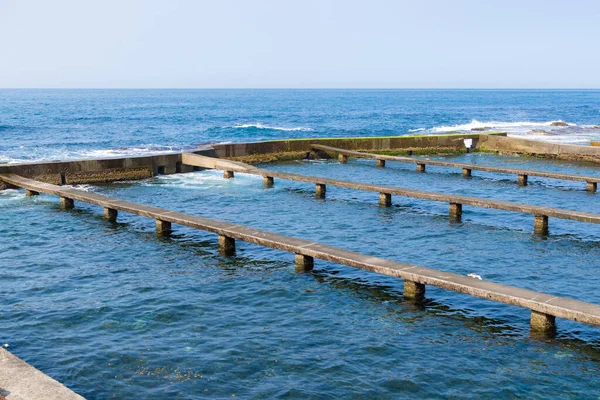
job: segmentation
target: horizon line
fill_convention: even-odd
[[[304,88],[300,87],[0,87],[0,90],[600,90],[600,87],[588,87],[584,88],[574,87],[508,87],[504,88],[496,87],[308,87]]]

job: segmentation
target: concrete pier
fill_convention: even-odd
[[[339,154],[338,157],[339,162],[342,163],[347,163],[348,161],[348,156],[341,154]]]
[[[426,172],[426,164],[422,163],[417,163],[416,166],[416,171],[419,172]]]
[[[274,179],[273,177],[265,176],[263,179],[263,183],[264,187],[269,188],[273,187],[274,183]]]
[[[251,169],[239,167],[238,172],[262,176],[267,176],[294,181],[313,183],[317,184],[317,198],[324,198],[326,185],[351,189],[389,194],[435,201],[460,204],[477,207],[504,210],[513,212],[524,213],[584,222],[600,224],[600,214],[591,213],[541,206],[471,197],[467,196],[424,191],[391,186],[370,184],[358,182],[353,182],[328,178],[280,172],[255,168]],[[191,165],[198,164],[206,165],[208,157],[188,155],[185,160]],[[216,163],[214,168],[221,168]],[[227,169],[232,169],[228,165]]]
[[[423,284],[408,280],[404,280],[404,297],[411,300],[416,301],[422,301],[424,298],[426,289],[424,284]]]
[[[437,160],[427,160],[410,157],[392,156],[349,150],[318,144],[312,144],[311,147],[316,150],[331,153],[343,154],[354,157],[393,161],[408,163],[412,163],[443,167],[460,168],[462,169],[463,176],[470,176],[473,170],[517,175],[536,176],[554,179],[576,181],[581,181],[589,183],[596,183],[600,182],[600,177],[594,176],[588,176],[529,170],[511,168],[497,167],[475,164],[460,163]],[[489,140],[508,140],[513,138],[492,138],[485,135],[485,138]],[[588,185],[588,191],[590,191],[591,185]],[[526,183],[527,178],[522,178]]]
[[[314,267],[314,259],[313,257],[300,254],[295,254],[295,270],[300,273],[312,271]]]
[[[26,190],[26,196],[28,197],[40,195],[38,194],[40,193],[32,190]]]
[[[325,199],[326,195],[326,185],[324,184],[317,183],[316,186],[315,195],[317,199]]]
[[[225,170],[223,176],[225,179],[229,179],[234,178],[234,172],[229,170]]]
[[[385,193],[380,193],[379,200],[379,202],[380,206],[385,207],[390,207],[392,203],[392,201],[391,194]]]
[[[462,204],[458,203],[449,203],[449,217],[451,220],[458,221],[456,222],[461,221],[462,217]]]
[[[376,166],[382,168],[386,166],[386,161],[382,159],[377,159],[376,162]]]
[[[220,254],[226,256],[231,256],[235,254],[235,250],[236,248],[235,243],[235,239],[223,235],[219,235],[218,238],[218,245]]]
[[[171,223],[171,222],[166,221],[158,219],[156,221],[156,230],[157,234],[164,235],[169,235],[172,230]]]
[[[104,210],[104,218],[111,222],[116,222],[118,214],[118,212],[116,209],[105,207]]]
[[[527,186],[528,182],[528,175],[524,174],[519,174],[518,177],[518,185],[521,186]]]
[[[532,310],[530,320],[530,329],[532,333],[541,334],[545,336],[552,336],[556,333],[556,329],[555,316]]]
[[[591,193],[596,193],[597,191],[597,182],[587,182],[586,186],[586,190]]]
[[[134,214],[160,221],[162,225],[174,223],[214,233],[222,236],[296,254],[296,266],[303,271],[310,270],[315,258],[405,280],[405,297],[417,299],[424,296],[425,284],[489,300],[527,308],[538,313],[533,317],[534,329],[539,327],[540,314],[552,317],[564,318],[600,327],[600,305],[593,304],[496,283],[474,279],[466,276],[380,258],[297,238],[288,237],[235,224],[194,216],[159,208],[116,199],[101,195],[34,181],[14,175],[0,174],[0,180],[27,189],[85,202]],[[546,323],[552,318],[544,317]]]
[[[534,233],[540,235],[547,235],[548,233],[548,216],[544,215],[535,215],[534,218]]]
[[[60,197],[60,205],[61,209],[65,210],[74,208],[74,203],[73,199],[64,197]]]

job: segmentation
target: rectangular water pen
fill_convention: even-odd
[[[429,285],[497,302],[528,308],[532,311],[531,322],[532,331],[552,331],[555,317],[568,319],[600,327],[600,306],[571,299],[559,297],[516,287],[475,279],[465,276],[362,254],[302,239],[284,236],[243,226],[116,199],[94,193],[90,193],[39,182],[13,175],[0,175],[0,180],[22,188],[84,202],[157,220],[157,227],[173,223],[218,234],[221,247],[230,247],[234,240],[238,240],[295,254],[295,267],[305,273],[313,268],[315,258],[405,280],[405,297],[409,299],[419,299],[424,297],[425,287]]]
[[[451,214],[457,215],[459,204],[461,208],[466,205],[476,207],[502,210],[520,213],[529,214],[590,223],[600,224],[600,214],[596,214],[556,208],[480,198],[467,196],[424,191],[399,187],[372,184],[296,174],[260,169],[256,168],[252,169],[238,167],[236,171],[249,174],[316,184],[316,197],[320,199],[325,198],[326,185],[363,191],[384,193],[388,194],[448,203],[457,205],[452,207]],[[205,165],[208,157],[193,155],[189,155],[183,160],[191,165],[196,163]],[[220,169],[219,163],[214,163],[214,168]],[[539,226],[539,221],[534,226]]]
[[[472,177],[472,171],[476,170],[480,171],[516,175],[518,184],[525,187],[528,183],[528,176],[534,176],[562,180],[586,182],[586,190],[592,193],[596,193],[597,183],[600,183],[600,176],[588,176],[529,170],[489,166],[477,164],[473,164],[461,163],[437,160],[429,160],[411,157],[393,156],[349,150],[318,144],[311,144],[313,149],[335,154],[343,155],[347,157],[366,158],[375,159],[379,162],[392,161],[407,163],[417,163],[417,172],[425,172],[426,165],[445,167],[457,168],[462,170],[462,175],[466,177]]]

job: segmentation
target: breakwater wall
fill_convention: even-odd
[[[132,157],[123,157],[30,163],[0,166],[0,173],[10,173],[44,182],[58,185],[73,184],[106,183],[106,182],[143,179],[158,175],[190,172],[194,169],[181,163],[184,152]],[[245,143],[216,144],[197,149],[190,152],[216,158],[256,157],[257,162],[273,160],[272,155],[283,154],[286,159],[301,159],[311,152],[311,143],[322,143],[355,149],[376,150],[428,148],[433,152],[451,149],[465,150],[464,139],[478,140],[479,134],[448,135],[413,137],[412,136],[344,139],[311,139],[285,140]],[[0,190],[7,188],[6,184],[0,184]]]
[[[476,144],[477,149],[507,153],[522,154],[572,160],[590,161],[600,163],[600,147],[594,146],[584,146],[554,143],[511,137],[504,137],[496,135],[481,135]]]

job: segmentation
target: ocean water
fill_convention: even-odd
[[[589,139],[600,139],[600,90],[583,91],[433,90],[0,90],[0,164],[34,161],[145,154],[194,148],[203,143],[247,141],[306,137],[345,137],[440,133],[452,131],[470,132],[474,127],[537,139],[568,143],[589,143]],[[552,121],[565,121],[568,127],[552,127]]]
[[[559,319],[556,339],[530,338],[527,310],[428,287],[425,304],[417,306],[402,299],[402,281],[317,260],[313,273],[295,274],[292,255],[239,242],[235,257],[219,256],[216,236],[176,225],[170,238],[157,238],[152,220],[121,213],[117,223],[106,223],[99,207],[78,203],[73,211],[62,212],[55,196],[26,197],[21,189],[0,191],[0,343],[8,343],[12,352],[88,398],[378,398],[597,398],[600,391],[600,344],[598,328]],[[480,127],[510,130],[512,135],[578,144],[599,137],[595,125],[600,123],[600,91],[269,91],[0,91],[0,160],[7,163],[156,152],[192,148],[202,143],[316,136],[357,136],[423,134]],[[532,234],[532,216],[465,206],[462,223],[449,222],[446,204],[394,196],[392,208],[379,208],[377,194],[329,187],[326,200],[314,199],[314,185],[276,180],[274,188],[264,189],[261,177],[239,174],[227,181],[215,170],[103,185],[84,185],[80,189],[308,239],[364,253],[466,275],[474,272],[484,279],[600,304],[600,226],[550,218],[550,235],[544,239]],[[425,174],[415,172],[413,165],[389,162],[385,169],[376,168],[373,161],[352,159],[348,164],[319,160],[263,165],[275,170],[596,212],[600,195],[584,192],[584,183],[534,178],[527,187],[518,187],[513,176],[474,171],[472,179],[462,178],[460,171],[432,166]],[[474,153],[446,158],[462,162],[511,166],[600,176],[600,170],[593,164]],[[568,127],[550,127],[557,119],[569,123]],[[543,129],[550,134],[530,134],[532,129]]]

